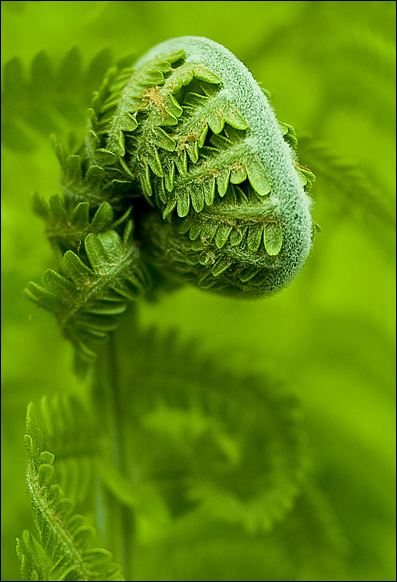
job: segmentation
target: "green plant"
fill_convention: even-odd
[[[67,155],[60,144],[55,145],[62,169],[63,197],[53,196],[48,204],[36,196],[36,211],[45,219],[47,236],[59,254],[63,254],[61,275],[49,268],[42,278],[42,285],[30,283],[28,293],[32,299],[55,313],[64,335],[76,345],[79,358],[92,359],[94,355],[86,340],[105,336],[116,324],[116,316],[124,311],[126,304],[148,290],[152,278],[151,293],[158,292],[158,277],[193,282],[200,287],[231,295],[254,296],[270,295],[288,284],[301,268],[310,250],[313,230],[309,199],[303,189],[309,187],[314,176],[298,164],[295,153],[286,142],[297,145],[292,127],[280,127],[266,97],[247,70],[231,53],[209,41],[187,37],[160,45],[156,54],[151,53],[132,68],[110,69],[89,113],[89,125],[84,142]],[[144,269],[157,270],[151,278]],[[133,220],[126,221],[132,208]]]
[[[55,145],[62,168],[63,195],[51,197],[49,204],[36,196],[35,208],[45,221],[47,234],[58,260],[58,269],[47,270],[40,285],[30,283],[27,293],[42,306],[54,311],[65,337],[74,343],[78,373],[88,375],[93,387],[91,404],[103,426],[87,422],[86,415],[71,399],[44,402],[39,411],[31,405],[28,416],[29,481],[35,515],[44,549],[26,533],[19,545],[25,579],[40,577],[121,579],[106,550],[88,550],[85,537],[94,532],[79,518],[69,522],[73,499],[101,532],[101,544],[112,550],[127,576],[139,575],[139,555],[123,555],[121,547],[135,548],[152,534],[152,553],[172,563],[174,547],[164,545],[165,538],[174,538],[176,548],[192,527],[191,544],[198,548],[207,537],[216,547],[231,543],[240,546],[241,556],[235,555],[237,573],[244,556],[243,532],[248,531],[265,556],[262,568],[270,579],[320,577],[326,567],[340,573],[339,555],[344,543],[321,492],[307,475],[307,458],[295,405],[271,379],[228,373],[213,362],[200,361],[191,350],[174,346],[171,337],[152,339],[136,322],[135,300],[145,294],[150,300],[186,281],[224,294],[258,296],[271,294],[291,280],[303,264],[311,245],[313,228],[306,193],[313,176],[297,164],[296,139],[290,127],[276,125],[278,142],[289,155],[288,168],[295,188],[288,189],[280,176],[268,175],[264,169],[276,167],[250,137],[251,129],[243,113],[248,100],[235,110],[218,89],[228,84],[208,60],[207,70],[189,71],[181,51],[156,63],[161,73],[156,76],[144,60],[131,89],[138,92],[125,112],[114,101],[124,97],[132,71],[111,71],[91,110],[85,142],[73,141],[68,148]],[[166,89],[180,73],[183,82],[175,94]],[[289,204],[298,205],[298,217],[288,216]],[[217,569],[213,563],[202,576],[211,579]],[[299,536],[303,539],[299,548],[287,540]],[[93,491],[99,488],[99,501],[93,501]],[[59,544],[59,537],[68,540],[69,546]],[[215,107],[225,115],[213,115]],[[88,562],[94,568],[82,572]]]

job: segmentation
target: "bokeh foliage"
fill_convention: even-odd
[[[30,524],[29,507],[24,495],[26,458],[23,442],[25,412],[28,402],[54,392],[85,393],[71,373],[71,352],[56,330],[51,316],[34,308],[21,293],[29,279],[36,279],[52,259],[39,222],[30,209],[34,190],[47,197],[57,192],[58,166],[47,134],[55,130],[61,137],[84,126],[84,110],[91,89],[108,63],[141,53],[161,41],[178,35],[201,35],[222,43],[245,63],[270,94],[279,119],[294,125],[300,138],[300,159],[316,173],[314,220],[323,227],[304,270],[290,288],[268,301],[248,302],[217,297],[187,288],[166,297],[159,302],[140,305],[141,323],[177,328],[184,339],[197,335],[203,348],[228,366],[262,369],[281,379],[302,402],[315,476],[326,492],[349,541],[348,573],[351,580],[394,580],[394,406],[395,336],[394,289],[395,79],[395,2],[2,2],[2,59],[4,92],[17,78],[21,100],[4,101],[3,139],[3,298],[2,517],[3,580],[19,579],[19,567],[14,548],[16,537]],[[81,58],[81,75],[71,86],[62,86],[62,74],[70,61]],[[43,101],[50,67],[59,87],[58,102]],[[236,549],[254,556],[255,548],[236,534]],[[37,94],[37,103],[23,101],[26,85]],[[221,538],[211,541],[214,555],[222,555]],[[36,107],[45,109],[46,123],[36,123]],[[172,559],[189,561],[189,547]],[[256,579],[249,566],[240,578]],[[205,533],[205,524],[197,524]]]

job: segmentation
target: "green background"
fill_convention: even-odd
[[[158,304],[142,304],[139,315],[144,324],[156,323],[161,329],[176,327],[183,338],[198,337],[204,349],[225,361],[232,360],[274,372],[302,402],[315,475],[325,489],[349,541],[348,570],[351,580],[394,580],[395,418],[394,382],[395,364],[395,277],[394,232],[390,222],[378,209],[380,202],[393,205],[395,177],[395,2],[54,2],[2,2],[2,64],[18,56],[27,71],[36,54],[44,49],[56,66],[73,46],[79,46],[85,67],[99,51],[109,46],[116,61],[128,54],[140,54],[157,43],[176,36],[203,35],[224,45],[246,64],[263,87],[269,90],[279,120],[293,125],[298,133],[327,143],[345,163],[356,163],[368,187],[361,192],[344,186],[344,165],[332,167],[343,187],[338,188],[334,180],[311,165],[318,178],[312,192],[315,203],[313,215],[322,228],[305,267],[292,286],[273,298],[261,301],[227,299],[186,288],[162,299]],[[21,127],[34,145],[33,151],[21,151],[5,146],[2,151],[2,296],[3,302],[2,359],[2,580],[19,580],[19,566],[15,551],[15,539],[26,527],[32,528],[24,477],[26,458],[23,440],[26,405],[46,394],[83,391],[71,373],[71,347],[60,337],[51,315],[37,310],[22,294],[28,279],[37,280],[52,260],[41,222],[31,211],[31,196],[35,190],[46,196],[57,193],[58,165],[47,136],[21,121]]]

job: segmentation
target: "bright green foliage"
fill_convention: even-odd
[[[34,211],[38,216],[42,217],[45,222],[46,227],[45,231],[50,243],[54,248],[55,252],[60,251],[72,250],[79,253],[82,244],[86,236],[91,233],[98,234],[115,228],[125,221],[130,213],[130,209],[127,213],[117,221],[114,220],[114,213],[112,208],[108,202],[102,202],[97,208],[94,215],[90,218],[90,210],[88,202],[82,202],[75,205],[70,205],[66,206],[68,200],[58,195],[52,196],[48,202],[36,193],[33,202]]]
[[[290,2],[202,3],[149,2],[2,2],[4,43],[2,104],[4,277],[3,552],[4,580],[28,580],[371,580],[394,580],[394,399],[393,254],[395,227],[393,167],[395,127],[395,5],[390,2]],[[20,291],[48,261],[28,197],[37,188],[32,202],[55,256],[40,282],[28,284],[27,294],[37,303],[35,310]],[[37,534],[28,523],[29,505],[24,500],[23,412],[28,401],[39,401],[43,392],[49,396],[29,408],[26,440],[29,460],[27,483]],[[66,347],[40,308],[53,312],[64,336],[73,344],[79,381],[72,376]],[[290,290],[262,303],[237,299],[270,295],[294,279],[310,250],[312,257]],[[198,336],[208,355],[161,329],[176,326],[182,337]],[[183,37],[187,32],[219,39],[246,63],[256,78],[226,49],[201,37]],[[278,122],[262,83],[272,91],[275,110],[298,128],[299,142],[292,126]],[[58,168],[49,147],[51,139],[61,168],[58,195],[53,189]],[[118,54],[135,53],[114,65],[107,44]],[[319,228],[311,217],[312,209],[324,232],[311,244]]]
[[[191,206],[196,213],[213,204],[215,196],[224,198],[229,184],[240,184],[248,180],[260,200],[271,192],[271,186],[261,159],[252,144],[252,131],[247,133],[249,126],[236,105],[236,97],[230,92],[231,80],[214,73],[204,65],[194,62],[200,60],[200,52],[189,60],[183,49],[167,55],[165,44],[158,56],[140,61],[133,67],[120,70],[111,69],[102,87],[94,98],[86,144],[87,156],[91,163],[114,166],[128,178],[139,181],[143,194],[149,202],[154,194],[154,201],[163,211],[163,218],[168,217],[176,207],[178,217],[186,217]],[[215,55],[220,48],[214,44],[213,68],[217,66]],[[179,45],[188,47],[190,39],[180,39]]]
[[[88,202],[90,208],[96,207],[102,202],[107,200],[111,201],[114,207],[119,200],[128,193],[131,195],[140,196],[140,193],[132,194],[131,192],[132,184],[130,179],[126,179],[118,169],[107,169],[107,163],[109,160],[109,155],[104,151],[97,155],[95,160],[86,159],[84,149],[78,153],[71,153],[67,154],[60,143],[55,143],[55,150],[62,169],[61,183],[65,197],[75,204],[78,202]],[[73,152],[78,147],[74,143]],[[88,110],[90,116],[92,110]],[[114,163],[114,155],[111,162]],[[101,165],[97,165],[100,161]]]
[[[57,395],[51,398],[42,397],[39,407],[31,403],[27,417],[27,435],[25,439],[30,448],[30,436],[36,443],[37,447],[41,450],[49,450],[54,452],[56,457],[54,468],[53,481],[62,484],[62,488],[68,498],[72,498],[78,507],[84,506],[87,510],[91,510],[90,503],[95,482],[95,460],[102,450],[103,442],[100,432],[91,412],[86,409],[76,397]]]
[[[292,127],[279,125],[265,95],[244,66],[223,47],[205,39],[185,37],[155,48],[156,56],[145,56],[132,67],[110,69],[99,91],[95,92],[84,145],[75,144],[68,154],[55,139],[54,147],[61,166],[63,196],[53,195],[47,203],[36,194],[34,205],[36,212],[45,222],[47,236],[60,262],[61,274],[49,268],[43,275],[41,285],[31,282],[27,289],[29,297],[55,314],[63,334],[76,347],[76,369],[82,374],[96,358],[96,352],[90,345],[91,339],[106,339],[126,307],[126,301],[133,301],[147,291],[150,283],[155,295],[157,275],[149,282],[141,257],[165,279],[187,280],[203,289],[246,297],[271,295],[289,283],[301,268],[310,249],[313,230],[309,200],[304,191],[315,177],[296,162],[296,137]],[[121,238],[117,230],[131,213],[136,223],[137,236],[132,236],[133,221],[129,221]],[[78,67],[74,56],[63,66],[69,70]],[[168,44],[186,48],[167,53]],[[162,211],[151,211],[145,200]]]
[[[54,482],[53,476],[56,465],[53,454],[47,450],[47,445],[60,438],[59,425],[63,426],[66,439],[60,444],[64,447],[69,446],[68,456],[86,454],[93,445],[72,451],[76,442],[66,440],[70,435],[68,427],[79,420],[81,429],[81,408],[78,402],[71,400],[60,406],[49,407],[47,402],[43,402],[41,410],[31,404],[28,409],[27,418],[27,432],[25,438],[29,459],[27,480],[35,524],[40,534],[39,541],[25,529],[22,540],[17,539],[17,552],[21,562],[21,572],[23,580],[70,580],[123,580],[120,566],[111,562],[113,556],[109,551],[99,548],[91,548],[91,539],[95,531],[87,522],[85,516],[74,513],[75,501],[65,496],[62,489],[58,483]]]

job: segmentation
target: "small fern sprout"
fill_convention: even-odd
[[[114,205],[121,203],[120,182],[124,184],[125,200],[131,192],[142,195],[147,204],[135,203],[137,236],[145,259],[152,267],[169,277],[224,294],[251,297],[269,296],[288,285],[302,268],[312,246],[313,222],[311,216],[311,201],[307,193],[314,178],[311,172],[298,164],[294,129],[278,122],[265,94],[244,65],[224,47],[205,38],[183,37],[167,41],[153,48],[131,68],[111,71],[94,100],[86,139],[85,154],[90,164],[102,167],[104,176],[100,189]]]

